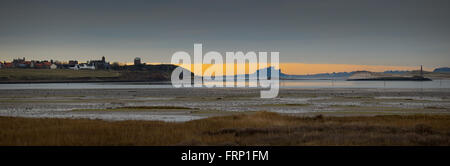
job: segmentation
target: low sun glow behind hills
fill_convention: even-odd
[[[394,66],[372,65],[364,65],[342,64],[316,64],[294,63],[281,63],[280,66],[282,73],[292,75],[298,75],[317,74],[322,73],[345,72],[360,71],[362,70],[376,72],[381,72],[391,70],[419,70],[421,66]],[[246,66],[246,71],[240,71],[234,73],[236,74],[244,74],[253,73],[257,70],[248,70],[248,63]],[[191,71],[194,71],[193,68],[194,65],[188,66],[190,65],[179,65],[187,69],[191,69]],[[212,66],[211,64],[203,64],[203,72]],[[224,72],[225,74],[225,70],[233,70],[226,67],[227,65],[223,63]],[[432,68],[424,68],[424,70],[432,71]],[[238,69],[236,63],[234,69],[234,70]],[[221,68],[217,64],[216,67]],[[199,75],[199,72],[194,74]]]

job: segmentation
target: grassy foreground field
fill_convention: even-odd
[[[59,69],[49,70],[51,69],[0,69],[0,83],[28,83],[51,82],[91,82],[114,81],[165,81],[169,80],[170,76],[171,70],[165,69],[159,69],[157,65],[153,65],[155,69],[151,70],[139,71],[117,70],[81,70]]]
[[[244,114],[210,118],[180,123],[171,123],[155,121],[112,121],[77,119],[59,119],[0,117],[0,145],[117,145],[442,145],[446,146],[450,145],[450,116],[444,115],[379,116],[369,117],[325,117],[321,116],[311,117],[295,117],[266,112],[259,112],[250,114]]]
[[[58,69],[53,70],[47,69],[2,69],[0,72],[0,78],[8,80],[61,80],[68,79],[87,78],[91,78],[112,77],[116,77],[120,76],[120,73],[116,71],[100,70],[80,70]]]

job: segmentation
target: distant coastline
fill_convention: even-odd
[[[359,79],[347,79],[347,81],[431,81],[433,80],[428,78],[422,77],[381,77],[379,78],[365,78]]]
[[[9,69],[5,68],[0,70],[0,84],[33,83],[91,83],[114,82],[167,82],[171,82],[171,72],[179,66],[167,64],[165,65],[144,65],[127,69],[113,70],[82,70],[60,69],[25,69],[15,68]],[[413,76],[419,76],[421,71],[397,71],[375,72],[362,71],[330,73],[325,73],[310,75],[291,75],[285,74],[280,70],[272,69],[272,72],[279,72],[279,80],[337,80],[360,81],[422,81],[450,79],[450,72],[444,72],[437,70],[432,72],[428,71],[423,71],[423,80]],[[355,79],[352,76],[359,72],[369,73],[373,76],[366,80],[364,77]],[[250,74],[253,76],[258,75],[259,69],[257,72]],[[268,72],[268,77],[270,77],[270,72]],[[244,77],[249,78],[248,74]]]

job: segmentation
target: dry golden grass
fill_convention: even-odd
[[[38,82],[55,81],[59,82],[82,81],[102,80],[111,81],[140,81],[144,80],[157,81],[165,81],[170,80],[170,76],[171,70],[159,69],[144,71],[113,70],[82,70],[60,69],[53,69],[55,70],[47,69],[0,69],[0,82]]]
[[[121,121],[111,122],[99,120],[75,119],[48,119],[0,117],[0,145],[116,145],[446,145],[450,145],[450,116],[444,115],[385,116],[367,117],[325,117],[321,116],[311,117],[301,117],[285,116],[274,113],[260,112],[252,114],[245,114],[210,118],[181,123],[171,123],[155,121]]]

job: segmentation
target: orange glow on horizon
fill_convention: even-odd
[[[322,73],[345,72],[360,71],[362,70],[376,72],[381,72],[391,70],[419,70],[420,66],[415,67],[405,66],[395,66],[373,65],[364,65],[342,64],[316,64],[294,63],[280,63],[280,68],[283,74],[297,75],[301,75],[316,74]],[[192,71],[194,65],[188,66],[190,65],[180,65],[183,67]],[[203,64],[203,72],[211,66],[211,64]],[[236,72],[240,74],[246,73],[246,74],[255,72],[255,70],[249,71],[244,72],[240,71]],[[223,72],[225,76],[226,64],[223,64]],[[424,68],[424,70],[432,70],[434,69],[428,68]],[[235,63],[234,71],[238,67]],[[194,74],[199,75],[199,72]],[[248,69],[248,63],[247,66]],[[260,69],[260,67],[257,68]]]
[[[286,74],[300,75],[313,74],[325,73],[342,72],[348,72],[366,70],[364,71],[381,72],[391,70],[419,70],[421,66],[410,67],[412,66],[396,66],[374,65],[365,65],[343,64],[315,64],[293,63],[283,63],[281,64],[280,64],[282,72]],[[428,68],[424,68],[424,70],[432,70],[434,69]]]

